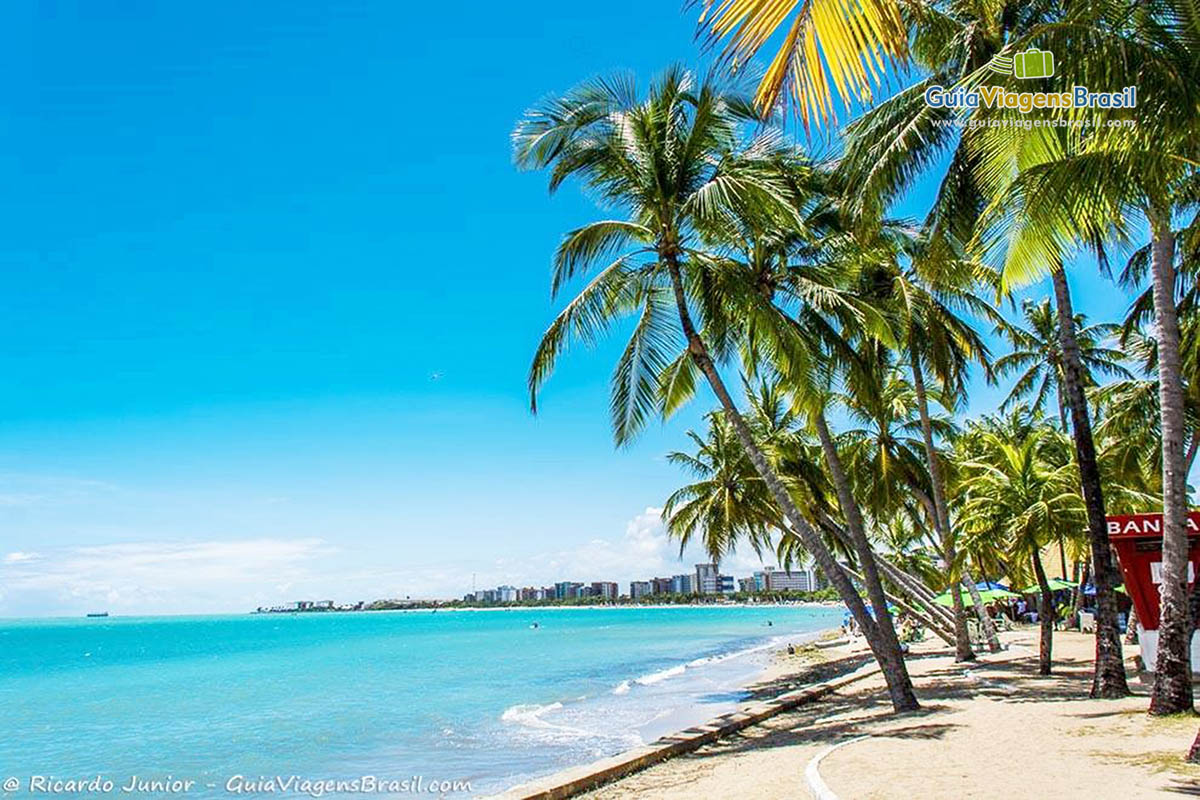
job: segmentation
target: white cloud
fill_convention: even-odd
[[[142,541],[10,552],[0,559],[0,615],[76,615],[92,611],[132,614],[240,612],[302,599],[331,599],[339,603],[386,598],[443,598],[459,596],[470,589],[473,572],[479,589],[504,584],[545,586],[559,580],[620,581],[624,592],[630,580],[692,572],[695,564],[709,559],[693,545],[680,556],[678,542],[668,538],[657,507],[648,507],[628,521],[622,534],[595,538],[551,551],[510,556],[494,560],[463,555],[417,564],[394,551],[349,543],[335,549],[320,538],[269,538],[186,541]],[[722,571],[741,578],[762,565],[750,549],[722,560]]]
[[[0,610],[36,610],[41,613],[79,613],[83,611],[108,610],[130,613],[160,613],[225,610],[248,610],[247,605],[260,598],[269,602],[296,583],[313,575],[316,560],[332,550],[318,539],[254,539],[237,541],[143,542],[69,548],[39,554],[10,552],[0,565],[0,581],[6,589]]]

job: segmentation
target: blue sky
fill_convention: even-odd
[[[508,134],[524,107],[591,75],[629,68],[645,79],[673,60],[700,63],[691,15],[672,2],[470,4],[441,19],[445,8],[374,1],[319,3],[18,3],[0,36],[6,112],[0,124],[4,344],[0,351],[0,615],[232,611],[308,597],[446,596],[501,582],[620,579],[680,569],[652,514],[680,478],[663,458],[710,403],[707,397],[627,450],[613,450],[607,419],[607,380],[614,348],[571,354],[549,385],[539,417],[529,416],[523,379],[533,347],[554,310],[547,293],[550,254],[562,232],[595,217],[592,207],[570,187],[548,200],[542,176],[517,173],[510,165]],[[1114,317],[1126,306],[1122,294],[1083,268],[1074,278],[1081,310]],[[975,411],[995,403],[995,391],[982,389],[971,398]],[[905,206],[916,214],[926,190],[921,186]]]

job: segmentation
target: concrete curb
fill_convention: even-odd
[[[837,796],[823,780],[819,772],[819,766],[825,757],[842,747],[870,737],[865,735],[843,741],[825,748],[808,763],[805,770],[805,776],[810,792],[815,800],[840,800]]]
[[[694,751],[707,744],[805,704],[848,685],[880,673],[879,667],[871,662],[844,676],[780,695],[769,700],[752,703],[735,712],[720,716],[706,723],[664,737],[650,744],[589,764],[561,771],[547,777],[514,787],[496,796],[491,800],[560,800],[577,795],[644,769],[677,755]]]

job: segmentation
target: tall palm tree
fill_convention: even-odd
[[[1083,461],[1090,462],[1089,442],[1095,439],[1085,429],[1073,430],[1068,421],[1070,405],[1068,396],[1097,386],[1095,376],[1130,378],[1131,374],[1123,367],[1124,354],[1104,344],[1119,332],[1119,326],[1110,322],[1088,325],[1084,314],[1059,315],[1058,308],[1064,304],[1070,307],[1070,295],[1064,270],[1055,270],[1052,278],[1058,301],[1025,299],[1020,308],[1026,327],[1006,321],[999,323],[995,331],[1008,340],[1012,351],[996,360],[994,368],[998,375],[1020,373],[1001,407],[1011,406],[1014,402],[1033,396],[1032,409],[1042,412],[1051,395],[1055,397],[1061,429],[1075,434],[1077,452],[1083,452]],[[1079,386],[1068,386],[1068,368],[1063,346],[1073,338],[1079,357],[1070,359],[1080,373]],[[1067,577],[1065,536],[1060,536],[1058,543],[1063,577]],[[1103,518],[1106,512],[1101,489],[1096,517]],[[1104,542],[1098,549],[1105,552],[1108,546]],[[1083,470],[1090,477],[1094,474],[1090,468]],[[1116,583],[1115,577],[1107,583]],[[1108,612],[1101,616],[1107,620]]]
[[[1026,574],[1021,565],[1030,564],[1040,590],[1040,627],[1039,672],[1045,676],[1051,673],[1054,612],[1052,595],[1040,556],[1041,549],[1062,529],[1083,527],[1085,513],[1076,483],[1067,443],[1062,434],[1047,426],[1041,426],[1020,440],[1014,441],[995,431],[984,431],[981,436],[963,438],[976,446],[965,454],[964,469],[970,476],[967,499],[962,508],[962,523],[977,545],[983,540],[1000,549],[1008,560],[1008,576],[1018,579]]]
[[[574,177],[607,206],[620,210],[622,218],[592,223],[569,233],[559,247],[552,287],[557,290],[600,258],[617,255],[552,322],[534,357],[529,383],[533,398],[571,338],[593,341],[618,316],[641,313],[614,375],[613,420],[618,443],[629,441],[660,402],[662,385],[702,376],[717,398],[731,427],[792,532],[801,540],[862,627],[885,676],[894,708],[899,712],[919,707],[899,647],[890,647],[878,629],[891,620],[874,620],[852,583],[818,533],[799,510],[731,395],[717,364],[729,357],[739,307],[737,292],[754,288],[721,283],[733,296],[715,296],[708,254],[701,239],[753,219],[784,228],[798,221],[778,165],[790,157],[777,132],[767,127],[747,138],[740,122],[759,122],[748,102],[709,79],[698,84],[684,69],[671,68],[640,101],[631,80],[593,81],[528,112],[513,133],[515,159],[520,168],[549,169],[551,189]]]
[[[1006,339],[1011,350],[994,361],[993,368],[998,377],[1017,376],[1009,393],[1001,404],[1001,409],[1012,407],[1016,402],[1031,399],[1032,409],[1043,411],[1053,396],[1056,403],[1061,429],[1069,431],[1066,392],[1064,385],[1059,324],[1055,307],[1047,297],[1041,300],[1025,299],[1020,306],[1024,325],[1002,321],[996,327],[996,333]],[[1106,346],[1106,342],[1115,339],[1121,327],[1113,322],[1088,325],[1085,314],[1075,313],[1073,320],[1074,333],[1079,349],[1085,389],[1097,387],[1096,375],[1129,379],[1133,375],[1123,366],[1124,354],[1119,350]]]
[[[915,60],[929,72],[929,76],[870,109],[848,128],[840,171],[847,186],[855,188],[852,204],[866,216],[875,216],[942,156],[950,157],[925,223],[934,242],[969,241],[978,235],[978,217],[984,206],[984,191],[1003,171],[1004,163],[982,160],[980,141],[997,134],[983,127],[949,125],[955,111],[930,108],[924,101],[924,91],[929,85],[976,85],[986,78],[994,84],[996,76],[986,71],[991,58],[1014,51],[1015,42],[1023,32],[1060,19],[1063,7],[1053,3],[1005,3],[995,7],[968,3],[917,4],[907,13]],[[1111,591],[1112,571],[1103,567],[1110,561],[1100,485],[1087,419],[1080,419],[1074,428],[1083,494],[1088,498],[1089,528],[1103,575],[1097,582],[1097,654],[1093,695],[1111,697],[1128,695],[1118,638],[1108,632],[1116,620],[1115,600]],[[1059,324],[1060,351],[1078,367],[1071,342],[1074,326]],[[1067,293],[1065,276],[1060,269],[1054,273],[1056,296]],[[967,121],[975,122],[983,110],[967,112]]]
[[[1158,346],[1158,379],[1163,481],[1163,570],[1161,614],[1151,713],[1164,715],[1193,709],[1189,648],[1191,630],[1187,586],[1186,483],[1184,441],[1186,429],[1175,262],[1176,238],[1171,219],[1200,158],[1200,13],[1187,0],[1166,0],[1152,5],[1096,2],[1069,6],[1061,19],[1030,28],[1010,43],[1011,48],[1038,46],[1054,51],[1062,68],[1051,81],[1050,90],[1085,84],[1092,91],[1119,91],[1136,76],[1139,100],[1135,125],[1109,125],[1130,112],[1098,108],[1071,111],[1074,133],[1049,128],[984,132],[978,139],[978,156],[985,172],[1006,177],[1015,163],[1018,172],[988,187],[992,208],[1000,208],[1012,254],[1006,269],[1008,280],[1029,280],[1064,263],[1069,245],[1093,246],[1119,231],[1129,232],[1129,219],[1145,219],[1150,235],[1149,261]],[[1100,505],[1088,499],[1089,519],[1093,525]],[[1098,481],[1080,462],[1085,487]],[[993,118],[1015,116],[1002,109],[987,112]],[[1106,570],[1097,569],[1097,588],[1107,580]],[[1065,288],[1065,280],[1055,279],[1056,296]]]
[[[968,570],[960,572],[943,471],[930,423],[929,393],[926,387],[925,372],[928,368],[943,388],[937,395],[951,412],[959,398],[965,395],[965,375],[971,361],[990,370],[988,349],[963,312],[986,319],[996,319],[999,315],[975,294],[984,272],[980,266],[964,258],[948,237],[900,232],[895,238],[896,256],[906,256],[906,263],[892,259],[892,301],[905,334],[903,340],[913,382],[922,433],[922,440],[936,511],[936,527],[943,540],[950,571],[966,586],[990,649],[995,653],[1001,648],[994,625],[985,612],[976,583]],[[960,594],[954,591],[956,610]]]

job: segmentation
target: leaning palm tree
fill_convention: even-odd
[[[763,381],[757,388],[746,392],[750,406],[748,419],[758,441],[812,526],[822,533],[831,550],[845,560],[843,566],[859,583],[870,584],[866,574],[872,562],[876,562],[876,583],[882,573],[890,586],[885,592],[881,586],[869,595],[873,606],[896,605],[952,646],[952,625],[943,608],[934,602],[935,592],[927,587],[940,585],[941,576],[904,547],[890,550],[891,559],[872,551],[872,558],[860,566],[856,536],[849,534],[850,519],[857,510],[856,500],[834,485],[843,466],[840,456],[831,462],[824,442],[815,442],[797,404],[778,381]],[[787,525],[722,413],[707,414],[708,427],[703,435],[689,431],[694,450],[668,454],[668,459],[695,479],[672,493],[664,505],[663,518],[670,536],[680,541],[681,550],[697,539],[716,563],[733,550],[739,541],[748,541],[760,557],[771,543],[773,531],[786,531]],[[778,562],[786,566],[803,555],[803,547],[794,536],[783,533],[774,551]]]
[[[823,520],[845,537],[861,568],[860,579],[873,608],[886,647],[899,649],[900,641],[890,639],[894,630],[882,573],[886,570],[890,581],[920,591],[901,571],[877,559],[865,525],[863,509],[850,486],[843,461],[827,419],[831,381],[847,354],[853,352],[852,340],[870,341],[879,334],[890,335],[882,315],[846,288],[855,284],[857,240],[842,229],[837,208],[827,201],[828,175],[810,165],[794,164],[786,171],[802,221],[794,230],[775,231],[752,225],[726,232],[714,241],[723,255],[712,263],[714,283],[727,279],[755,290],[747,294],[735,289],[733,293],[746,297],[741,333],[743,359],[752,370],[762,363],[786,379],[795,412],[804,419],[819,443],[825,468],[834,491],[843,526]]]
[[[903,357],[909,364],[922,432],[922,442],[936,511],[935,526],[942,540],[951,573],[959,573],[962,568],[955,554],[955,539],[940,456],[935,445],[925,376],[927,371],[943,388],[934,395],[952,412],[958,399],[965,394],[965,375],[971,362],[979,364],[990,376],[990,361],[987,348],[968,316],[995,320],[999,314],[976,295],[980,284],[991,278],[981,266],[964,257],[949,236],[895,229],[891,231],[891,253],[885,268],[891,279],[890,303],[902,329]],[[990,649],[995,652],[1001,648],[993,623],[984,610],[975,581],[967,570],[955,576],[966,585]],[[954,593],[956,610],[959,595]]]
[[[613,425],[618,445],[629,441],[659,406],[664,386],[704,378],[716,396],[732,429],[788,524],[860,623],[885,676],[894,708],[901,711],[919,707],[899,647],[888,646],[878,630],[887,620],[875,621],[848,576],[796,504],[755,438],[726,384],[718,365],[731,357],[741,306],[737,293],[754,289],[724,282],[719,285],[734,296],[714,296],[709,254],[702,248],[702,238],[735,227],[739,220],[784,227],[797,221],[779,165],[791,157],[778,132],[766,126],[747,136],[741,122],[761,123],[749,102],[710,79],[697,83],[691,74],[678,67],[668,70],[641,101],[630,79],[592,81],[529,111],[513,132],[516,165],[528,169],[549,169],[551,190],[573,177],[621,217],[589,224],[567,234],[556,255],[552,289],[556,293],[602,258],[616,257],[572,299],[546,332],[536,352],[529,376],[532,403],[571,339],[593,342],[619,317],[639,315],[613,377]]]
[[[930,415],[922,417],[920,397],[898,367],[890,362],[891,353],[881,349],[862,361],[858,372],[850,381],[852,388],[841,397],[852,424],[844,435],[849,455],[848,462],[860,491],[869,501],[873,514],[880,523],[899,514],[915,515],[923,521],[918,527],[929,535],[944,564],[950,590],[964,582],[963,564],[952,536],[946,535],[945,518],[939,508],[933,475],[928,466],[927,438],[947,439],[954,428],[946,418]],[[952,617],[957,661],[975,660],[968,631],[965,606],[960,593],[952,591]],[[977,590],[973,582],[968,581],[970,590]]]

